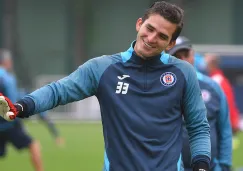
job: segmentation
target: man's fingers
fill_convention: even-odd
[[[7,112],[4,119],[6,119],[8,121],[13,121],[16,117],[14,113],[12,112]]]
[[[9,111],[10,109],[9,105],[4,96],[0,96],[0,108],[1,108],[3,113],[5,113]]]
[[[4,119],[8,121],[12,121],[16,118],[16,114],[17,114],[16,110],[13,105],[11,101],[6,97],[5,97],[0,94],[0,111],[1,115]]]
[[[9,106],[9,105],[4,96],[0,96],[0,105]]]
[[[9,116],[10,120],[14,120],[16,117],[13,115],[11,115]]]

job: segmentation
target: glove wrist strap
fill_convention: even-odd
[[[22,105],[18,103],[16,103],[15,106],[18,112],[23,112],[24,110],[23,105]]]
[[[18,112],[18,113],[17,117],[24,118],[29,117],[29,116],[34,114],[35,109],[35,105],[34,101],[31,98],[25,97],[24,98],[15,103],[14,105]]]

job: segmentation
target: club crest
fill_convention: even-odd
[[[209,102],[211,98],[211,95],[209,91],[202,89],[201,91],[203,100],[205,101],[203,102]]]
[[[167,86],[173,86],[176,82],[177,79],[175,74],[171,72],[166,72],[162,74],[160,78],[160,83],[161,81],[162,85]]]

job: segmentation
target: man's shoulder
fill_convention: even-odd
[[[103,71],[113,64],[114,64],[121,61],[121,56],[118,52],[117,54],[109,55],[104,55],[92,58],[85,62],[84,64],[80,65],[79,69],[80,68],[85,68],[95,71],[99,72]]]
[[[186,61],[179,59],[171,55],[169,55],[168,64],[170,64],[178,66],[186,67],[192,69],[193,67],[191,64]]]
[[[0,68],[0,78],[3,82],[3,79],[5,81],[9,81],[10,79],[9,73],[6,71],[7,70],[1,67]]]
[[[1,67],[0,68],[0,75],[7,75],[7,72],[5,68]]]
[[[173,65],[178,68],[182,71],[184,75],[187,75],[192,73],[196,73],[196,71],[194,67],[189,63],[188,62],[177,58],[173,56],[169,55],[168,64]]]
[[[204,82],[209,83],[216,83],[212,78],[208,76],[201,73],[202,72],[197,72],[197,75],[198,79]]]
[[[214,91],[220,96],[223,95],[223,92],[220,86],[220,84],[210,77],[201,73],[197,73],[198,79],[206,84]]]
[[[213,79],[210,77],[199,72],[197,72],[197,76],[199,80],[209,85],[214,88],[216,88],[220,87],[218,83]]]
[[[95,57],[89,60],[89,62],[98,63],[111,63],[109,64],[115,63],[121,61],[121,54],[119,53],[115,53],[117,54],[108,55],[104,55],[96,57]]]

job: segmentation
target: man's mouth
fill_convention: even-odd
[[[147,43],[143,40],[144,44],[149,48],[156,48]]]

